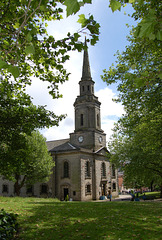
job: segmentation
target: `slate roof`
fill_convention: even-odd
[[[70,143],[70,139],[60,139],[62,140],[58,140],[48,141],[46,142],[48,150],[48,151],[53,152],[59,153],[60,152],[75,151],[86,152],[92,154],[92,153],[96,154],[100,154],[102,150],[105,150],[107,153],[108,151],[106,147],[102,147],[96,151],[94,153],[93,149],[80,148],[79,146],[74,145]]]
[[[67,142],[66,142],[60,145],[56,146],[49,151],[51,152],[62,152],[67,151],[80,150],[80,148],[76,146],[72,145],[69,141]]]
[[[95,151],[95,153],[99,153],[103,150],[104,150],[109,153],[108,149],[107,148],[103,146],[104,147],[102,147],[99,149]]]
[[[48,141],[46,142],[48,150],[48,151],[52,151],[50,150],[61,145],[69,141],[69,139],[62,139],[60,140],[56,140]]]

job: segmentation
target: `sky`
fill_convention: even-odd
[[[108,142],[112,133],[113,125],[124,112],[122,104],[113,102],[112,99],[117,97],[117,91],[115,85],[108,87],[102,80],[100,76],[103,74],[103,69],[109,69],[109,68],[113,62],[114,64],[116,59],[114,55],[118,49],[120,52],[124,51],[125,47],[128,43],[126,37],[129,33],[129,28],[127,28],[126,24],[134,25],[133,19],[127,16],[127,14],[132,12],[131,6],[126,6],[121,12],[117,11],[113,13],[109,7],[108,0],[94,0],[92,4],[87,4],[83,7],[81,9],[78,14],[71,16],[62,20],[48,23],[48,29],[47,27],[48,34],[53,35],[57,40],[65,37],[68,32],[73,33],[80,29],[80,24],[77,23],[78,15],[83,13],[87,16],[93,14],[95,19],[100,25],[100,34],[98,43],[94,46],[88,46],[89,58],[92,78],[95,83],[95,94],[101,103],[101,127],[107,135],[107,140]],[[70,53],[70,60],[65,63],[65,68],[71,73],[68,81],[59,86],[59,91],[63,96],[63,98],[54,100],[49,94],[47,88],[47,84],[42,82],[35,78],[33,80],[32,86],[28,87],[27,91],[33,98],[33,103],[37,105],[46,105],[48,110],[53,111],[56,115],[67,114],[66,118],[60,122],[59,127],[53,127],[48,129],[44,129],[40,131],[48,141],[69,138],[69,133],[73,132],[75,127],[74,124],[74,109],[73,105],[77,96],[79,95],[79,83],[82,74],[83,52],[80,53],[76,51]],[[124,12],[128,13],[125,15]],[[83,40],[84,42],[84,35]]]

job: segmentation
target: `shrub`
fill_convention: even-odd
[[[3,240],[8,240],[13,239],[14,235],[17,231],[18,229],[17,218],[17,214],[9,213],[5,212],[3,208],[1,211],[0,209],[0,239]]]

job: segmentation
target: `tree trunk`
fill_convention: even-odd
[[[14,193],[16,196],[20,196],[20,186],[17,180],[14,185]]]
[[[154,181],[152,179],[151,184],[150,188],[151,186],[151,192],[153,192],[153,183]]]
[[[162,198],[162,186],[161,184],[160,189],[161,189],[160,194],[160,198]]]
[[[14,185],[14,193],[16,196],[20,196],[20,194],[21,190],[20,192],[21,189],[24,185],[26,179],[26,175],[24,176],[22,181],[19,183],[19,181],[21,177],[20,175],[16,174],[15,177],[16,181]]]

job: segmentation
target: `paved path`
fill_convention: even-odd
[[[123,194],[125,195],[120,195],[116,198],[111,200],[114,201],[130,201],[132,198],[133,197],[129,194]]]

